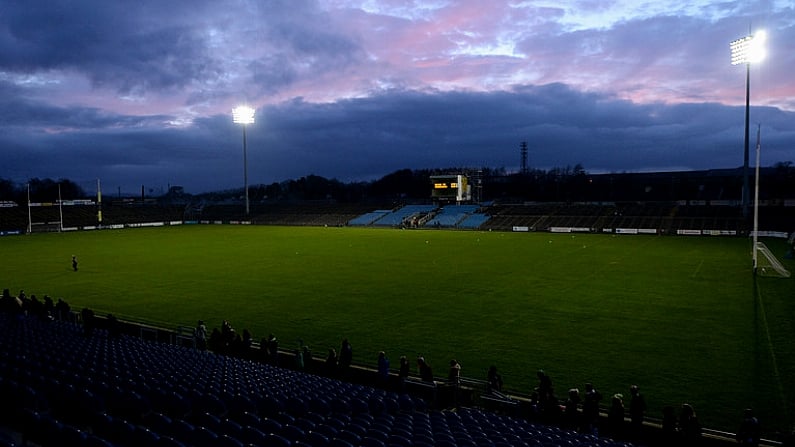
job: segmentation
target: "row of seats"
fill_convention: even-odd
[[[113,446],[151,445],[156,446],[242,446],[247,445],[372,447],[455,446],[582,446],[617,447],[626,445],[474,409],[451,411],[428,410],[423,401],[412,396],[354,384],[178,346],[153,343],[130,337],[115,338],[100,329],[86,336],[80,327],[66,322],[45,322],[30,317],[0,315],[0,394],[2,423],[10,426],[38,445]]]

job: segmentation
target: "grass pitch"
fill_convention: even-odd
[[[593,382],[606,398],[619,391],[628,399],[629,384],[640,384],[652,417],[660,417],[663,405],[693,404],[704,426],[735,431],[745,407],[755,407],[767,433],[791,429],[795,411],[795,322],[795,282],[791,279],[760,278],[755,282],[750,272],[750,241],[740,238],[709,238],[444,231],[298,227],[186,226],[177,227],[18,236],[0,239],[3,260],[0,287],[66,299],[76,309],[89,306],[101,314],[110,313],[174,327],[204,319],[211,329],[227,319],[240,331],[247,327],[257,339],[274,332],[283,348],[294,348],[302,338],[319,357],[347,336],[354,346],[354,362],[375,366],[378,351],[385,350],[395,366],[400,355],[427,357],[437,376],[446,377],[448,360],[458,358],[467,377],[484,378],[489,365],[497,365],[509,390],[527,393],[536,385],[535,370],[543,368],[553,379],[557,396],[564,397],[567,389]],[[773,253],[783,254],[781,242],[767,241]],[[79,257],[79,272],[71,271],[71,255]],[[792,260],[785,260],[785,267],[795,270]]]

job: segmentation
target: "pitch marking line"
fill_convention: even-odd
[[[762,319],[763,328],[764,327],[769,349],[773,366],[773,371],[777,386],[779,390],[779,396],[780,394],[782,408],[786,411],[787,405],[785,394],[780,374],[770,331],[762,298],[761,290],[757,282],[756,293],[757,291],[757,298],[760,308],[760,312]]]

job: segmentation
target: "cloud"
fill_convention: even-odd
[[[795,88],[790,80],[795,61],[795,9],[785,2],[631,2],[558,2],[544,7],[532,2],[463,0],[456,2],[429,1],[281,0],[193,0],[120,2],[35,0],[5,2],[0,24],[0,175],[22,180],[31,177],[103,178],[120,185],[181,184],[194,191],[233,187],[242,179],[241,129],[230,122],[231,107],[242,101],[258,108],[257,122],[248,129],[250,181],[267,183],[312,173],[347,180],[373,179],[397,169],[460,166],[519,167],[518,143],[529,141],[531,166],[546,168],[582,163],[589,171],[608,171],[737,167],[742,161],[745,72],[729,64],[728,42],[744,34],[749,22],[769,28],[771,59],[752,68],[752,123],[762,122],[765,160],[793,160]]]
[[[251,183],[267,183],[313,174],[349,181],[374,179],[398,169],[461,166],[518,169],[520,141],[529,142],[531,166],[545,169],[581,163],[590,172],[604,172],[731,167],[742,165],[743,108],[712,103],[692,104],[639,104],[600,93],[581,92],[563,84],[518,86],[507,92],[460,92],[393,90],[368,97],[343,100],[332,103],[310,103],[300,99],[259,109],[256,122],[247,128],[249,178]],[[115,116],[85,108],[59,109],[40,104],[26,104],[26,121],[38,123],[21,130],[18,122],[6,122],[0,130],[0,157],[9,172],[36,177],[98,177],[112,185],[180,184],[195,192],[236,186],[242,170],[240,127],[233,125],[228,114],[196,119],[190,127],[164,128],[159,124],[169,116]],[[764,117],[765,161],[791,161],[795,124],[795,113],[772,108],[753,108],[753,117]]]

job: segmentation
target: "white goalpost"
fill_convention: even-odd
[[[754,196],[754,220],[752,252],[754,274],[761,276],[768,276],[789,278],[791,274],[781,263],[763,242],[758,241],[759,224],[758,219],[759,195],[759,178],[761,143],[761,123],[758,127],[757,137],[756,156],[755,189]],[[795,237],[795,232],[792,236]]]
[[[757,242],[755,253],[762,256],[758,256],[756,267],[756,273],[760,276],[789,278],[791,274],[781,263],[763,242]]]

